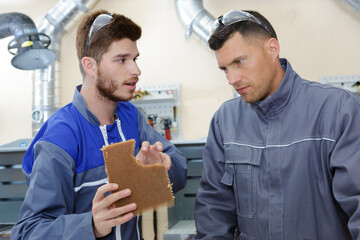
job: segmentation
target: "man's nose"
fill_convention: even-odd
[[[142,75],[141,74],[141,71],[136,62],[134,60],[132,68],[132,74],[138,76]]]
[[[236,72],[237,71],[228,70],[227,74],[227,78],[230,85],[234,85],[238,84],[241,80],[241,76],[240,73]]]

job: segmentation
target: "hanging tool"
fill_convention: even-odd
[[[172,128],[172,132],[177,132],[178,130],[177,121],[176,123],[177,111],[177,106],[173,106],[173,119]]]
[[[154,129],[154,124],[156,124],[156,120],[157,116],[156,114],[151,114],[149,115],[148,116],[148,121],[149,125],[151,125]]]
[[[167,140],[171,140],[171,130],[170,132],[171,123],[169,119],[168,118],[164,118],[162,121],[164,126],[165,136],[165,137]]]

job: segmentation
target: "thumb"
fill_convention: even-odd
[[[136,158],[141,164],[145,165],[146,163],[146,159],[149,149],[149,144],[146,142],[144,142],[144,145],[143,143],[139,152],[136,157]]]

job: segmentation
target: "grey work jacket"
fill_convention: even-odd
[[[195,207],[195,217],[198,234],[194,239],[233,239],[234,231],[238,226],[238,239],[281,240],[303,239],[328,240],[360,239],[360,106],[358,97],[351,93],[335,87],[305,80],[294,71],[288,61],[280,59],[286,70],[284,79],[276,92],[263,101],[252,104],[247,103],[240,97],[225,102],[215,114],[212,120],[203,156],[204,169]]]

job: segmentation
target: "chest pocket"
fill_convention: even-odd
[[[259,168],[261,157],[261,149],[254,149],[252,148],[234,144],[224,144],[225,154],[225,173],[223,177],[221,182],[224,184],[232,187],[234,192],[236,203],[237,214],[242,217],[247,218],[253,218],[256,212],[256,205],[257,183]]]

